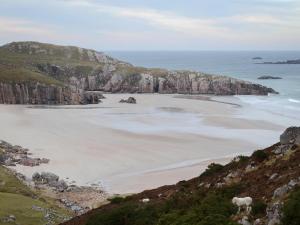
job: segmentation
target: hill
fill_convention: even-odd
[[[0,224],[26,224],[30,225],[51,224],[56,224],[65,220],[69,218],[72,214],[64,209],[57,206],[57,204],[52,200],[39,195],[39,193],[33,190],[23,183],[17,177],[21,175],[13,172],[0,165]]]
[[[0,47],[0,103],[19,104],[73,104],[98,103],[99,99],[94,102],[88,102],[85,96],[85,91],[117,92],[138,93],[152,93],[156,92],[164,94],[168,93],[195,94],[232,95],[238,94],[243,95],[266,95],[269,93],[276,93],[273,89],[265,87],[261,85],[223,76],[218,76],[192,71],[171,71],[163,69],[154,69],[136,67],[128,63],[117,60],[98,51],[71,46],[63,46],[34,42],[13,42]]]
[[[194,179],[179,182],[175,185],[165,186],[126,197],[118,196],[109,200],[111,203],[89,212],[62,224],[65,225],[221,225],[233,225],[240,224],[249,225],[253,224],[257,225],[261,224],[276,225],[274,224],[291,225],[300,224],[300,191],[299,187],[300,183],[300,127],[290,127],[280,137],[280,142],[262,150],[256,150],[250,157],[238,156],[227,165],[211,164],[204,173]],[[238,214],[236,206],[231,203],[232,197],[244,197],[248,196],[253,199],[252,210],[249,215],[244,209]]]

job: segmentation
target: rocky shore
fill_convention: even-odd
[[[32,189],[37,191],[43,195],[56,201],[58,205],[60,205],[68,210],[72,211],[76,216],[86,212],[91,209],[100,205],[103,204],[108,196],[106,192],[98,185],[90,186],[77,186],[74,181],[70,181],[61,179],[56,174],[49,172],[33,173],[32,178],[26,177],[20,173],[15,172],[12,168],[17,165],[36,167],[43,163],[49,163],[50,160],[45,158],[32,158],[29,149],[23,148],[17,145],[13,145],[4,141],[0,141],[0,165],[10,168],[15,177]],[[37,210],[43,210],[36,207]],[[52,213],[48,212],[46,213],[50,215]],[[7,220],[12,219],[8,217]]]

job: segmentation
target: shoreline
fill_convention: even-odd
[[[205,169],[208,163],[212,161],[221,161],[228,156],[233,156],[237,153],[243,154],[274,142],[272,138],[284,129],[276,124],[244,119],[238,119],[234,116],[244,107],[235,107],[236,104],[227,104],[222,101],[199,101],[196,105],[194,99],[178,98],[174,95],[136,94],[110,94],[96,107],[41,107],[16,106],[4,107],[0,114],[0,121],[6,129],[4,133],[0,131],[1,139],[24,146],[32,150],[35,156],[50,158],[50,164],[41,166],[35,171],[31,168],[18,167],[17,169],[30,177],[35,172],[49,171],[60,175],[63,179],[68,178],[75,181],[78,186],[88,186],[92,184],[100,184],[109,193],[130,193],[152,188],[166,184],[171,184],[195,176]],[[119,99],[134,96],[137,100],[137,104],[119,104]],[[31,136],[40,137],[32,141]],[[253,134],[253,138],[248,140],[248,136]],[[257,140],[262,134],[264,139]],[[233,96],[231,101],[237,101]]]

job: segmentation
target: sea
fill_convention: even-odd
[[[269,112],[275,115],[283,116],[291,119],[300,125],[300,64],[260,64],[263,62],[273,62],[300,59],[300,51],[153,51],[113,51],[105,53],[111,56],[138,66],[153,68],[164,68],[172,70],[186,70],[199,71],[211,74],[224,75],[257,83],[270,87],[280,93],[278,95],[264,96],[236,96],[242,101],[258,109]],[[278,80],[259,80],[258,77],[263,75],[278,76],[282,78]],[[254,57],[260,57],[262,60],[255,60]]]

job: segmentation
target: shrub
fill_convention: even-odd
[[[285,204],[284,203],[283,212],[282,225],[299,225],[300,223],[300,190],[299,188],[291,194]]]
[[[235,158],[239,160],[240,161],[237,161],[241,163],[248,162],[249,158],[248,156],[240,155]]]
[[[224,167],[223,165],[214,163],[210,163],[212,164],[208,165],[208,168],[200,175],[203,176],[208,176],[216,173],[222,170]]]
[[[263,161],[268,158],[268,157],[267,153],[262,150],[259,150],[255,151],[252,155],[252,156],[255,160],[262,161]]]
[[[266,209],[267,205],[262,201],[259,200],[255,201],[254,202],[252,208],[252,213],[253,215],[258,217],[260,216],[264,216],[265,214]]]
[[[124,201],[124,198],[119,196],[118,196],[108,199],[111,203],[116,204],[118,204]]]

